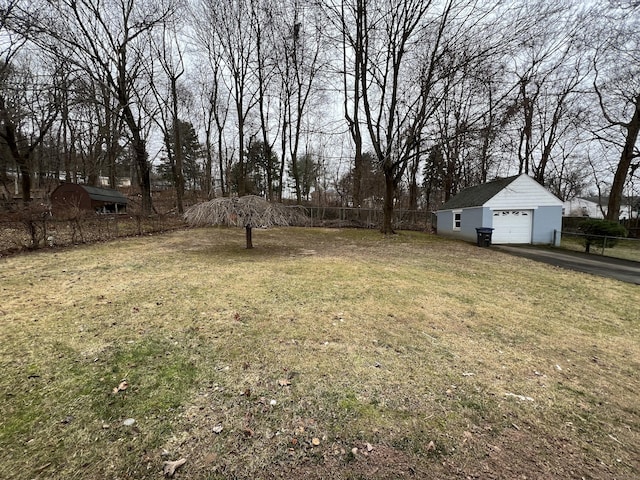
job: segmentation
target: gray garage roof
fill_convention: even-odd
[[[439,210],[449,210],[470,207],[476,207],[484,205],[488,201],[519,177],[519,175],[515,176],[499,179],[483,184],[467,188],[461,191],[442,206]]]
[[[80,185],[80,187],[86,190],[92,200],[108,203],[127,204],[128,200],[122,193],[116,190],[85,185]]]

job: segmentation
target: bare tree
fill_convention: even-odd
[[[610,220],[617,220],[622,202],[623,191],[630,172],[635,170],[640,153],[637,145],[640,132],[640,35],[638,17],[640,6],[628,5],[618,9],[611,6],[596,11],[599,19],[605,21],[597,39],[593,63],[596,74],[593,85],[603,117],[606,123],[603,130],[596,133],[600,140],[616,145],[619,150],[619,158],[617,162],[609,196],[606,218]]]
[[[256,84],[254,76],[254,66],[256,59],[256,47],[255,30],[251,25],[252,0],[236,0],[220,3],[209,0],[201,0],[199,4],[199,12],[216,48],[217,61],[221,62],[219,73],[226,84],[233,104],[237,130],[238,164],[239,174],[243,179],[246,175],[246,169],[245,160],[248,118],[256,103]],[[239,182],[239,196],[244,195],[244,182]]]
[[[329,21],[337,32],[341,62],[337,69],[341,77],[341,87],[344,118],[353,143],[354,150],[353,165],[349,175],[352,183],[352,198],[354,206],[359,207],[363,201],[363,181],[365,174],[365,159],[363,151],[363,122],[361,118],[362,111],[361,106],[362,97],[361,92],[365,34],[366,0],[331,0],[319,3]]]
[[[306,218],[305,214],[298,208],[287,208],[281,204],[269,202],[259,196],[247,195],[242,197],[224,198],[218,198],[202,203],[194,205],[185,211],[184,217],[189,224],[194,226],[221,225],[241,227],[245,228],[247,249],[253,249],[252,234],[253,227],[269,228],[275,226],[288,226],[294,224],[303,224]]]
[[[13,159],[20,173],[23,203],[27,205],[31,200],[32,176],[32,159],[37,148],[41,145],[59,113],[59,103],[58,98],[60,74],[60,65],[54,57],[44,57],[41,63],[33,62],[25,48],[31,44],[35,24],[31,21],[32,11],[26,11],[19,1],[7,1],[0,8],[0,35],[3,39],[0,49],[0,138]]]
[[[63,44],[70,55],[69,61],[81,68],[97,82],[104,82],[110,93],[117,99],[120,113],[129,133],[137,167],[137,176],[142,196],[142,213],[150,213],[152,209],[150,171],[145,128],[146,121],[142,104],[146,95],[147,85],[143,77],[145,62],[149,62],[149,50],[146,35],[169,20],[174,11],[173,0],[155,0],[150,3],[139,0],[117,0],[107,3],[96,2],[89,0],[47,0],[40,10],[50,13],[46,18],[42,18],[38,27],[56,42],[45,46],[55,51],[57,43]]]
[[[151,115],[163,134],[165,144],[165,148],[169,161],[176,194],[177,209],[180,214],[184,212],[183,200],[185,189],[182,141],[179,115],[181,103],[179,92],[180,88],[179,81],[185,72],[184,56],[175,26],[165,23],[155,36],[150,35],[151,50],[160,65],[164,78],[158,78],[151,64],[147,64],[151,87],[158,106],[158,115]]]
[[[558,4],[550,4],[546,2],[528,2],[512,9],[514,20],[523,20],[524,26],[513,40],[511,59],[507,63],[507,73],[514,78],[513,88],[515,95],[509,107],[510,114],[509,123],[516,128],[517,140],[518,173],[532,174],[540,183],[545,184],[547,169],[553,157],[555,147],[575,119],[573,108],[580,95],[580,86],[588,73],[588,65],[583,60],[577,34],[585,27],[583,13],[578,5],[569,0]]]
[[[2,59],[6,62],[0,67],[0,137],[10,153],[20,173],[23,204],[28,205],[31,200],[32,178],[33,171],[32,160],[37,148],[41,145],[59,113],[58,84],[59,74],[55,71],[42,72],[44,65],[33,65],[25,59],[19,62],[16,56],[11,58],[7,55]]]
[[[457,39],[474,25],[482,25],[482,19],[492,14],[491,8],[477,9],[474,2],[452,0],[444,2],[433,2],[425,0],[406,0],[399,2],[382,0],[364,5],[362,72],[361,82],[362,102],[367,130],[374,151],[385,175],[385,195],[382,233],[393,233],[392,221],[396,191],[413,156],[419,153],[422,133],[442,98],[439,86],[442,75],[448,73],[442,67],[448,51],[455,46]],[[447,68],[458,68],[454,65]]]
[[[256,65],[257,99],[260,123],[262,158],[271,159],[274,146],[277,140],[278,125],[273,126],[271,112],[273,104],[271,90],[274,86],[278,62],[276,46],[283,40],[279,37],[276,25],[278,17],[278,10],[274,2],[253,3],[252,17],[252,24],[255,31],[256,45]],[[271,167],[270,163],[267,159],[267,167],[265,171],[266,181],[266,196],[270,201],[274,201],[274,193],[279,193],[279,200],[281,200],[282,185],[283,181],[282,175],[277,175],[278,178],[274,178],[274,171]],[[276,135],[271,134],[272,129],[276,131]],[[282,117],[276,114],[278,120]],[[277,186],[273,189],[276,182]]]
[[[214,157],[215,155],[219,176],[219,182],[222,196],[229,194],[228,179],[226,131],[228,126],[228,119],[231,107],[231,92],[227,87],[224,80],[225,62],[226,57],[222,45],[214,34],[215,30],[212,24],[216,19],[210,15],[203,15],[199,5],[196,5],[191,13],[193,29],[193,35],[196,45],[200,47],[200,54],[204,56],[199,72],[200,77],[198,90],[205,134],[206,162],[205,172],[208,197],[215,196],[213,171]]]
[[[292,177],[297,204],[301,202],[303,195],[302,179],[300,175],[302,169],[298,166],[302,140],[306,130],[305,121],[311,97],[314,93],[314,83],[322,66],[321,52],[323,47],[322,36],[322,26],[318,17],[314,15],[312,10],[307,10],[304,2],[300,0],[281,3],[280,17],[282,23],[280,28],[282,40],[279,51],[278,66],[281,84],[282,134],[283,157],[289,155],[289,173]]]

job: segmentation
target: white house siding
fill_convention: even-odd
[[[562,201],[553,195],[537,182],[527,175],[521,175],[496,195],[483,205],[493,210],[525,210],[534,209],[543,206],[557,206],[562,207]]]
[[[603,219],[607,212],[608,208],[606,202],[609,201],[605,198],[602,199],[603,205],[597,203],[587,199],[581,198],[575,198],[563,203],[563,216],[570,216],[578,217],[582,216],[592,218]],[[620,207],[619,218],[621,220],[632,218],[638,218],[638,213],[634,211],[631,206],[623,201]]]
[[[604,218],[602,211],[597,203],[581,198],[576,198],[563,202],[563,216],[575,216],[579,217],[581,216],[595,218]]]

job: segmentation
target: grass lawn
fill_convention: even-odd
[[[204,479],[228,478],[383,479],[387,478],[502,479],[631,479],[640,477],[640,292],[637,286],[556,268],[489,249],[419,233],[404,232],[390,238],[366,230],[279,229],[254,231],[254,250],[244,250],[244,230],[211,228],[183,231],[0,259],[1,385],[0,447],[3,479],[161,478],[164,462],[186,459],[173,478]]]

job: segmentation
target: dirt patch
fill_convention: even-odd
[[[535,434],[531,431],[513,430],[506,431],[494,438],[477,437],[473,441],[474,458],[472,463],[469,458],[463,464],[452,467],[459,471],[463,478],[472,479],[521,479],[525,480],[560,479],[608,479],[617,478],[615,470],[596,458],[590,458],[568,438],[557,438]]]

